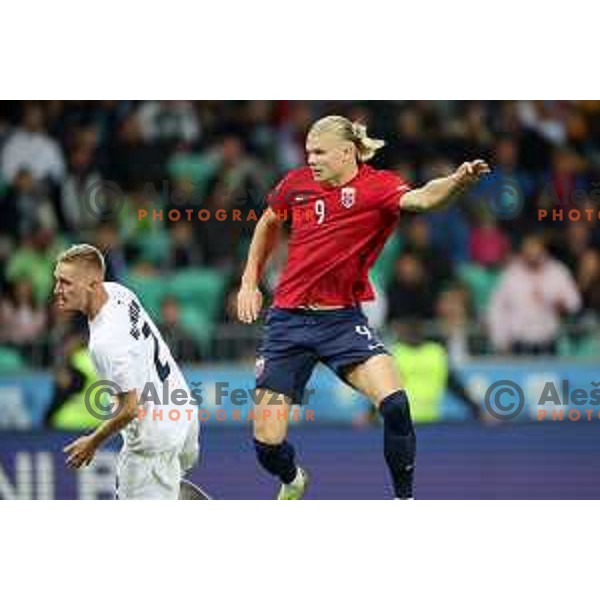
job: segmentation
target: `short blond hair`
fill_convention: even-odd
[[[354,122],[342,116],[334,115],[330,115],[320,119],[313,124],[308,135],[323,132],[332,132],[337,134],[343,139],[351,142],[356,146],[357,157],[360,162],[366,162],[372,158],[385,144],[385,140],[370,138],[367,133],[367,126],[358,122]]]
[[[63,252],[58,256],[57,263],[81,263],[88,267],[98,270],[104,278],[106,268],[104,258],[99,249],[92,245],[88,244],[75,244]]]

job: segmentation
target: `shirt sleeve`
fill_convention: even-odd
[[[514,298],[512,281],[513,277],[513,270],[508,270],[502,275],[491,296],[487,311],[486,318],[490,337],[493,347],[497,350],[504,351],[509,348],[511,335],[510,317],[511,311],[511,299]]]
[[[389,171],[385,171],[381,180],[382,190],[382,199],[385,209],[397,215],[400,211],[400,202],[403,195],[412,188],[399,174]]]
[[[267,196],[266,202],[269,207],[276,212],[290,208],[291,204],[290,191],[290,173],[287,176],[283,178]]]
[[[560,300],[563,306],[569,313],[573,314],[579,311],[582,306],[582,299],[575,280],[566,266],[559,264],[557,267],[557,277],[555,278],[558,288],[558,292]]]

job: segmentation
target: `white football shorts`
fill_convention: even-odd
[[[199,454],[199,443],[198,439],[199,427],[198,421],[194,421],[181,447],[158,453],[147,454],[140,452],[125,450],[120,453],[117,460],[117,486],[116,495],[119,500],[140,499],[177,500],[179,496],[180,481],[184,474],[196,464]]]

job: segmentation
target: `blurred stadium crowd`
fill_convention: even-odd
[[[161,326],[176,355],[185,361],[236,360],[252,356],[258,330],[238,325],[234,317],[236,287],[254,225],[264,206],[264,196],[283,173],[304,163],[304,136],[313,119],[336,112],[367,123],[373,135],[388,141],[375,166],[399,170],[414,186],[453,170],[462,160],[488,158],[494,173],[448,210],[425,215],[404,215],[372,274],[380,298],[366,308],[375,324],[391,337],[431,335],[443,338],[454,361],[489,353],[591,356],[598,351],[597,326],[600,309],[600,101],[439,102],[133,101],[0,102],[0,371],[52,366],[72,325],[52,310],[53,263],[58,251],[72,242],[93,242],[107,254],[108,277],[134,288]],[[168,209],[210,210],[211,219],[168,220]],[[283,244],[271,264],[264,291],[271,292],[286,256]],[[241,220],[214,218],[218,209],[240,209]],[[138,219],[139,209],[161,211],[162,218]]]

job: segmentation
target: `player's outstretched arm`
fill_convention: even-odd
[[[92,433],[88,435],[82,436],[64,448],[64,451],[67,455],[66,463],[69,467],[78,468],[88,465],[92,460],[97,450],[104,442],[129,424],[138,414],[138,403],[136,390],[133,390],[116,396],[118,405],[115,411],[115,416],[104,422]]]
[[[418,212],[442,208],[462,193],[471,185],[478,181],[480,177],[490,172],[490,168],[485,161],[479,159],[463,163],[455,172],[448,176],[432,180],[422,187],[406,192],[400,199],[401,209]]]
[[[255,229],[249,250],[246,264],[237,298],[237,308],[239,320],[245,323],[251,323],[258,318],[262,305],[262,294],[259,288],[259,283],[266,263],[276,245],[281,224],[281,220],[270,207],[264,212]]]

